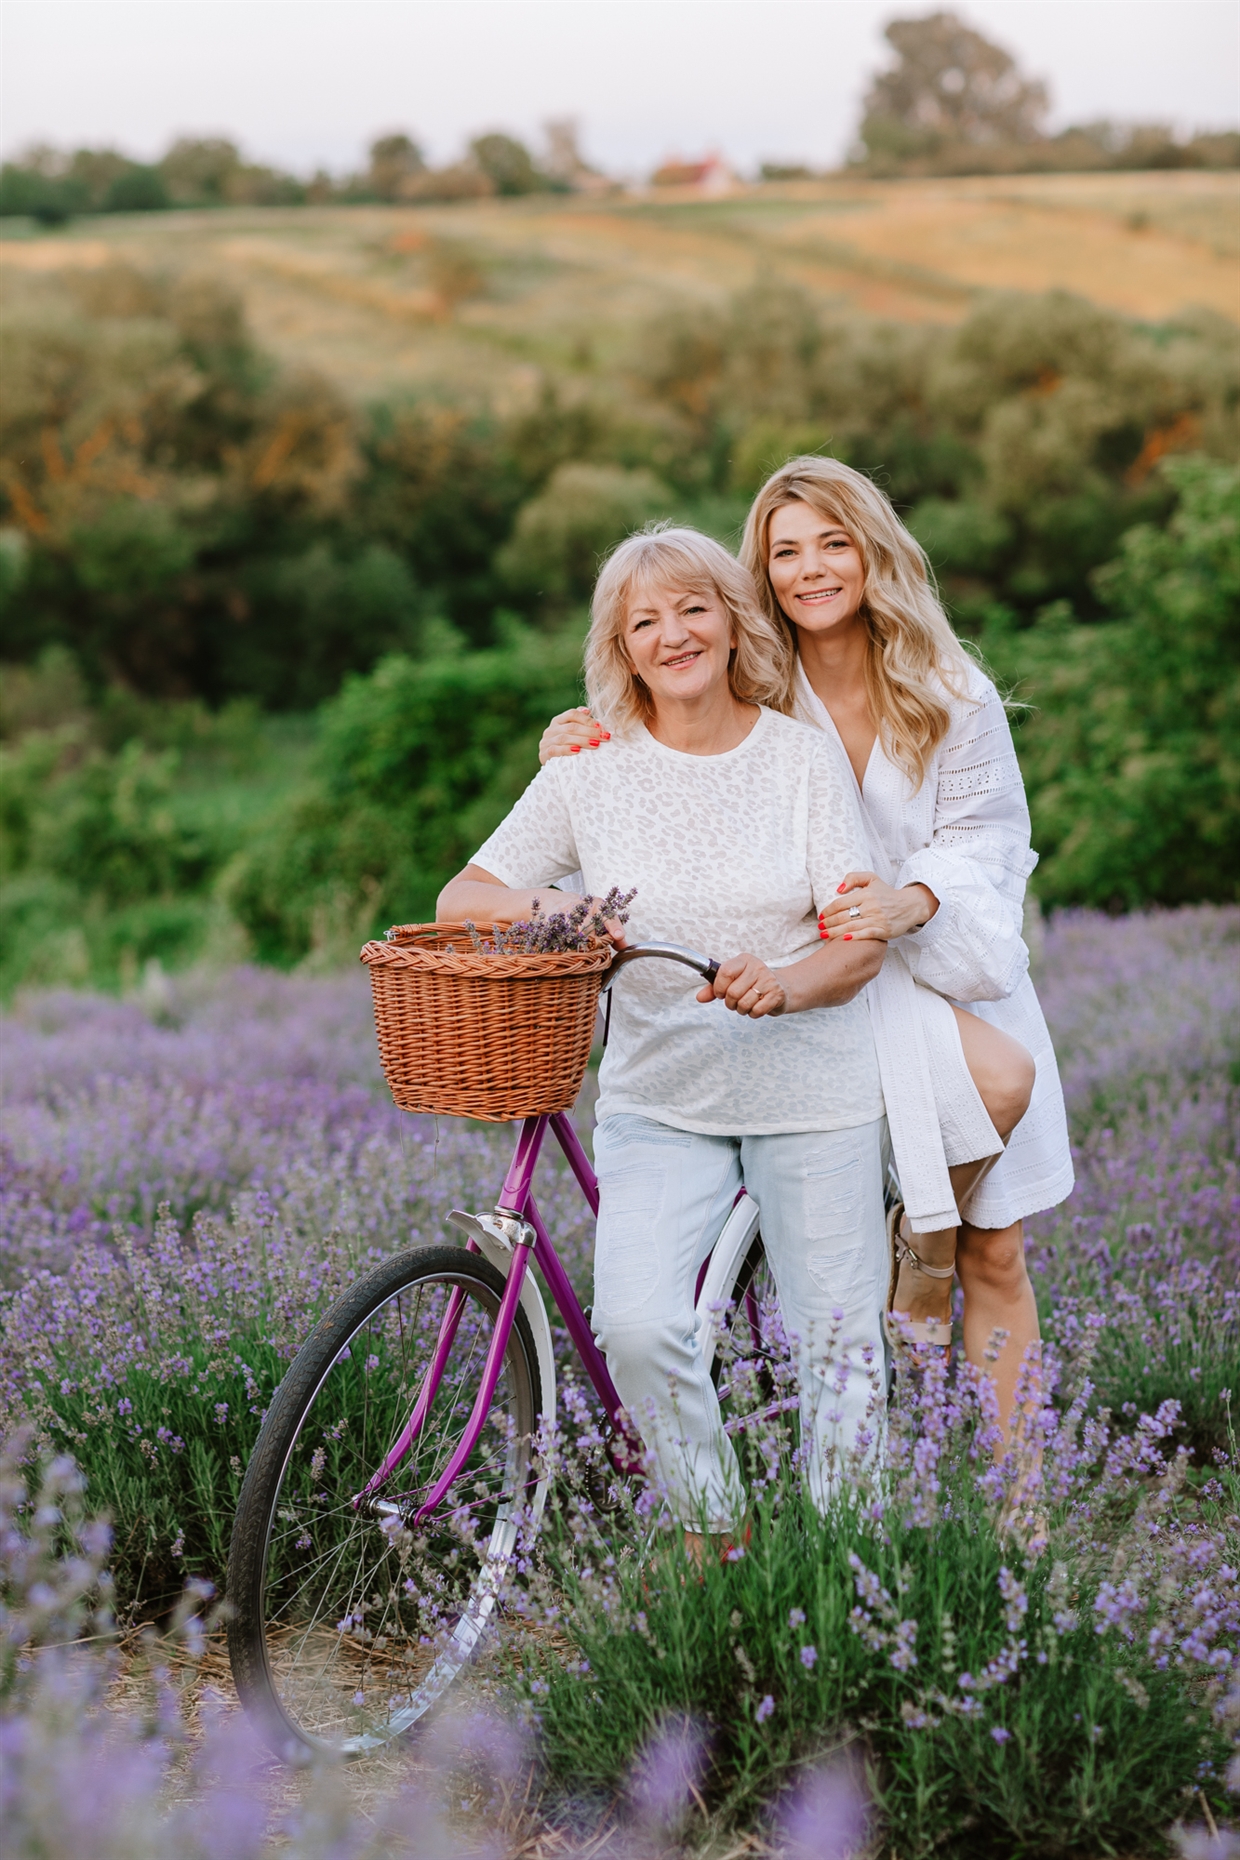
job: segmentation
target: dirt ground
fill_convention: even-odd
[[[776,1852],[759,1834],[738,1835],[691,1824],[683,1842],[651,1846],[626,1826],[622,1804],[592,1805],[571,1818],[557,1814],[540,1801],[536,1766],[522,1763],[509,1783],[483,1801],[467,1772],[453,1771],[445,1826],[454,1854],[459,1839],[462,1859],[488,1839],[500,1842],[504,1860],[654,1860],[689,1860],[764,1860]],[[185,1650],[138,1628],[121,1638],[116,1673],[105,1700],[105,1708],[129,1719],[142,1718],[150,1706],[152,1665],[163,1665],[177,1694],[186,1735],[184,1751],[169,1769],[166,1796],[168,1809],[194,1800],[193,1759],[203,1740],[205,1707],[231,1715],[241,1711],[230,1673],[223,1630],[211,1633],[200,1656],[192,1660]],[[446,1752],[451,1767],[452,1719],[445,1725],[431,1726],[426,1737],[407,1739],[380,1755],[348,1763],[335,1775],[333,1791],[343,1790],[352,1814],[373,1825],[388,1800],[412,1787],[443,1800]],[[272,1758],[259,1773],[269,1798],[272,1834],[323,1785],[310,1772],[291,1769]],[[464,1683],[452,1713],[466,1714],[486,1704],[488,1674],[485,1659],[474,1684]]]

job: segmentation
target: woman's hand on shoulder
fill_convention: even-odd
[[[777,973],[750,953],[743,953],[721,962],[714,982],[704,984],[695,997],[702,1004],[721,999],[727,1008],[747,1017],[756,1018],[783,1014],[787,1005],[787,992]]]
[[[935,912],[938,902],[925,886],[919,884],[894,888],[871,872],[859,871],[846,874],[836,898],[819,913],[819,935],[827,941],[868,940],[891,941],[923,926]]]
[[[545,729],[539,745],[539,760],[541,765],[554,757],[581,753],[582,749],[595,748],[610,738],[610,733],[597,723],[585,705],[558,714]]]

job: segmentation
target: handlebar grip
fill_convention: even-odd
[[[713,983],[718,972],[718,961],[686,947],[672,943],[658,942],[624,949],[618,952],[603,977],[603,989],[609,987],[619,969],[631,961],[651,957],[656,957],[676,961],[694,970],[708,982]]]

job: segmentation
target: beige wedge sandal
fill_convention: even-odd
[[[898,1325],[894,1321],[894,1301],[901,1265],[907,1260],[918,1271],[928,1278],[941,1281],[954,1279],[956,1266],[934,1267],[923,1262],[909,1243],[899,1234],[899,1225],[904,1212],[903,1203],[896,1203],[888,1213],[887,1226],[891,1265],[886,1311],[884,1315],[884,1327],[889,1344],[896,1349],[903,1342],[946,1349],[950,1347],[952,1336],[952,1320],[925,1319],[917,1321],[903,1316]]]

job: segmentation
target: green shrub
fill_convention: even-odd
[[[74,885],[43,872],[6,873],[0,883],[0,995],[6,996],[16,987],[26,983],[50,985],[82,985],[92,978],[92,962],[82,922],[84,900]]]
[[[246,601],[250,611],[263,619],[246,644],[233,648],[237,684],[269,695],[283,689],[279,707],[304,711],[336,693],[345,675],[391,651],[418,652],[428,605],[404,557],[384,544],[371,542],[358,549],[320,539],[300,553],[271,560],[260,557],[245,572]]]
[[[753,492],[765,471],[796,450],[826,449],[875,476],[926,535],[951,599],[971,625],[985,601],[1004,601],[1023,625],[1048,601],[1067,598],[1084,618],[1101,611],[1089,577],[1133,524],[1164,519],[1173,500],[1151,462],[1193,445],[1218,458],[1236,454],[1239,392],[1233,327],[1204,313],[1148,328],[1063,293],[981,299],[958,327],[906,326],[832,313],[786,278],[773,277],[719,305],[662,314],[619,355],[581,364],[552,361],[532,402],[508,409],[475,396],[402,398],[359,412],[316,376],[279,372],[254,344],[238,305],[208,279],[167,281],[120,263],[70,276],[50,300],[34,282],[3,328],[6,393],[0,428],[5,522],[25,538],[0,559],[10,657],[31,660],[54,641],[72,648],[96,691],[119,678],[145,695],[254,696],[270,708],[310,708],[389,651],[417,651],[423,618],[442,614],[477,648],[495,644],[497,610],[514,601],[531,619],[557,615],[587,594],[597,555],[650,514],[706,512]],[[173,152],[160,169],[171,198],[232,199],[247,174],[230,144],[197,143]],[[90,188],[138,187],[136,174],[97,151]],[[460,257],[447,252],[449,296],[468,287]]]
[[[14,871],[30,866],[112,906],[136,903],[159,895],[197,889],[219,857],[204,835],[177,818],[171,799],[177,752],[153,753],[134,740],[112,756],[82,745],[80,733],[69,726],[56,733],[32,735],[0,759],[4,796],[0,865]]]
[[[551,714],[581,701],[581,637],[575,630],[542,637],[513,626],[506,646],[485,652],[448,651],[421,662],[394,654],[367,676],[348,679],[339,697],[324,708],[317,777],[237,859],[224,880],[230,905],[266,959],[287,960],[333,943],[348,947],[392,922],[432,918],[437,892],[506,813],[537,770],[537,742]]]
[[[90,983],[106,987],[132,978],[152,959],[172,969],[195,959],[209,946],[239,954],[243,939],[212,894],[215,878],[300,773],[310,733],[285,721],[262,720],[252,702],[238,701],[214,716],[199,702],[159,705],[116,687],[92,710],[74,659],[53,647],[34,668],[13,667],[5,674],[0,732],[0,995],[22,985]]]
[[[669,514],[670,493],[650,471],[574,462],[558,467],[539,496],[524,505],[517,516],[512,536],[496,559],[507,582],[522,595],[538,595],[553,611],[568,603],[588,600],[602,560],[611,547],[652,517]]]
[[[1042,902],[1129,907],[1148,902],[1224,901],[1240,896],[1240,533],[1240,470],[1199,458],[1167,461],[1163,474],[1180,499],[1166,530],[1140,525],[1124,537],[1118,559],[1094,577],[1100,597],[1116,619],[1080,625],[1064,603],[1053,606],[1024,634],[993,627],[982,640],[988,655],[1033,708],[1017,739],[1041,861],[1034,882]]]
[[[929,497],[916,505],[907,518],[909,527],[925,549],[937,573],[976,578],[990,575],[1000,564],[1012,544],[1014,533],[1010,520],[997,509],[965,498],[954,501]]]
[[[200,1216],[192,1243],[184,1242],[164,1207],[148,1253],[125,1240],[114,1257],[95,1249],[78,1259],[62,1317],[56,1308],[60,1281],[27,1285],[5,1311],[6,1358],[20,1385],[19,1405],[36,1421],[42,1437],[79,1458],[87,1470],[91,1504],[109,1514],[115,1530],[111,1569],[123,1607],[175,1596],[187,1574],[200,1572],[221,1579],[240,1482],[267,1405],[291,1357],[321,1311],[354,1273],[345,1248],[330,1243],[309,1278],[288,1238],[273,1234],[262,1212],[236,1218],[232,1228]],[[115,1316],[85,1355],[67,1315],[82,1293]],[[42,1375],[31,1360],[26,1333],[42,1329],[49,1339]]]

